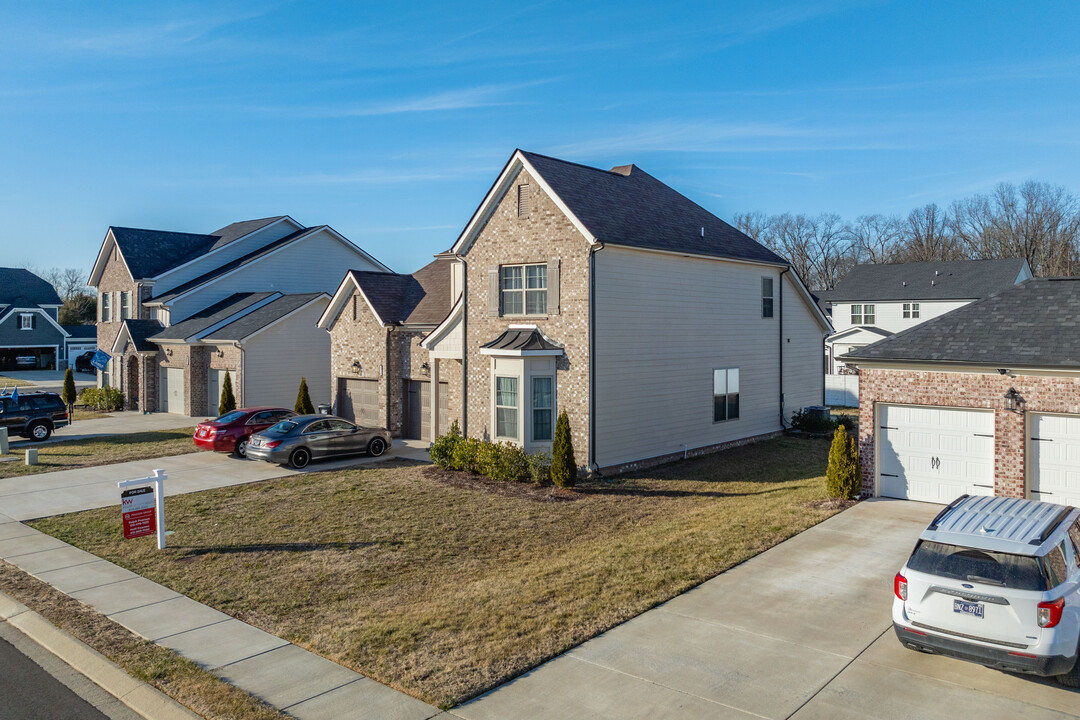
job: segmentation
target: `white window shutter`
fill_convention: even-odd
[[[488,270],[488,316],[499,317],[500,298],[499,275],[499,266],[490,266]]]
[[[547,276],[548,290],[547,305],[549,314],[558,314],[561,312],[560,303],[560,259],[556,258],[548,261],[547,266]]]

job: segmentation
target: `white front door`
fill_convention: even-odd
[[[878,492],[883,496],[937,503],[948,503],[963,494],[994,495],[994,411],[965,410],[923,406],[881,405],[878,410],[876,435],[878,446]]]
[[[179,414],[186,414],[183,396],[184,386],[184,368],[174,368],[162,367],[160,375],[160,384],[159,395],[161,411]]]
[[[1029,413],[1028,430],[1028,477],[1029,495],[1031,499],[1065,505],[1080,506],[1080,416],[1057,415]]]

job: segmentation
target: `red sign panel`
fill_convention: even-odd
[[[149,486],[124,490],[121,495],[124,537],[130,539],[154,534],[156,530],[156,521],[154,488]]]

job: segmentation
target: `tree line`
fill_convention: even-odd
[[[934,202],[912,210],[906,216],[874,214],[861,216],[851,223],[830,212],[814,216],[745,212],[735,216],[733,225],[788,260],[811,289],[830,290],[857,264],[1018,258],[1025,257],[1036,277],[1067,276],[1080,271],[1080,203],[1066,188],[1032,180],[1018,186],[1003,182],[989,193],[972,195],[943,208]]]
[[[93,289],[86,285],[87,272],[76,268],[51,268],[43,271],[29,266],[29,270],[48,282],[53,286],[63,303],[59,311],[58,320],[61,325],[77,325],[92,324],[96,323],[97,299]]]

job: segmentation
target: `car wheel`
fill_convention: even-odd
[[[310,463],[311,455],[307,449],[303,448],[299,448],[292,453],[289,459],[290,466],[296,469],[302,469]]]
[[[385,451],[387,446],[385,440],[380,437],[375,437],[369,442],[368,449],[369,455],[377,457],[382,455]]]
[[[41,422],[32,424],[28,429],[28,436],[35,441],[45,441],[52,435],[52,429],[47,423]]]
[[[235,446],[235,454],[240,458],[247,458],[248,437],[241,437],[237,442]]]

